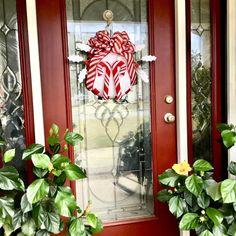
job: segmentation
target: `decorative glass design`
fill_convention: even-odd
[[[86,206],[88,200],[92,201],[93,210],[104,220],[110,221],[151,216],[153,212],[152,171],[150,129],[150,99],[149,84],[144,84],[141,80],[132,89],[124,101],[120,103],[115,102],[111,100],[107,102],[100,100],[92,93],[87,90],[84,84],[78,82],[78,74],[81,68],[79,64],[70,63],[70,76],[73,122],[74,130],[79,132],[84,136],[84,140],[79,147],[75,149],[75,161],[87,169],[88,179],[77,182],[77,198],[81,205]],[[113,11],[114,17],[113,22],[110,28],[113,32],[118,31],[126,31],[129,35],[132,42],[136,44],[145,44],[146,48],[142,52],[145,56],[148,52],[147,11],[146,1],[142,0],[106,0],[95,1],[83,0],[67,0],[67,16],[68,34],[69,54],[74,55],[78,53],[76,49],[76,44],[80,42],[86,43],[91,36],[94,36],[97,31],[105,29],[106,23],[103,19],[103,12],[108,9]],[[144,69],[149,74],[149,69],[147,65]]]
[[[212,147],[211,142],[212,142],[211,135],[212,124],[211,115],[211,83],[212,79],[211,74],[211,39],[210,6],[210,0],[191,0],[191,51],[192,63],[191,67],[192,71],[192,119],[193,141],[193,155],[194,159],[203,158],[209,160],[211,160]]]
[[[23,112],[22,89],[20,73],[19,56],[18,29],[17,27],[16,0],[0,0],[0,135],[6,142],[5,146],[1,146],[1,157],[5,149],[16,148],[19,152],[23,148],[25,143],[24,132],[24,116]],[[24,173],[24,168],[22,163],[19,159],[13,164]]]

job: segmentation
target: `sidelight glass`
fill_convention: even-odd
[[[211,70],[211,41],[210,0],[191,0],[191,71],[192,81],[192,119],[193,157],[194,159],[203,158],[209,160],[213,160],[211,155],[212,151],[211,126],[212,128],[211,111],[211,83],[212,79]]]
[[[18,32],[17,23],[16,0],[0,0],[0,136],[6,141],[5,145],[0,145],[1,150],[0,153],[2,159],[3,152],[7,149],[12,148],[17,148],[18,152],[23,149],[25,144],[24,129],[24,116],[23,111],[22,88],[19,59],[19,51]],[[18,160],[14,165],[23,172],[25,172],[24,168],[23,163]]]
[[[150,94],[149,85],[139,81],[133,88],[124,101],[118,103],[112,100],[106,102],[98,99],[95,95],[88,91],[83,83],[79,83],[78,79],[78,75],[81,68],[79,64],[70,63],[70,77],[73,123],[74,130],[79,132],[84,136],[84,140],[75,150],[75,161],[87,170],[88,178],[82,181],[78,181],[76,185],[77,193],[77,199],[85,208],[89,199],[92,203],[93,211],[105,221],[112,221],[144,217],[153,215],[153,193],[152,166],[150,116]],[[95,1],[89,0],[67,0],[67,25],[69,54],[74,55],[79,53],[76,49],[76,45],[81,42],[86,43],[89,38],[95,35],[97,31],[105,29],[106,23],[103,19],[103,12],[108,9],[113,11],[114,17],[113,22],[109,29],[113,32],[125,30],[129,35],[132,42],[136,44],[144,44],[146,49],[142,52],[145,56],[148,52],[147,2],[143,0],[122,0],[118,1],[106,0]],[[147,65],[144,69],[149,74],[149,69]]]

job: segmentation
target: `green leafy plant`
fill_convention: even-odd
[[[80,167],[75,164],[71,163],[70,159],[65,155],[69,145],[73,146],[79,143],[83,139],[80,134],[66,130],[61,141],[59,134],[59,128],[55,123],[50,128],[48,141],[49,151],[45,151],[45,147],[40,144],[33,144],[24,150],[22,157],[23,160],[32,160],[33,166],[33,172],[35,176],[35,180],[26,188],[17,171],[14,167],[6,166],[0,169],[0,189],[3,190],[0,199],[0,228],[3,227],[5,236],[11,235],[13,232],[19,236],[50,236],[51,233],[57,234],[65,230],[71,236],[89,236],[102,230],[102,224],[95,214],[90,211],[90,202],[84,211],[78,205],[72,190],[69,186],[64,186],[67,180],[73,181],[86,178],[86,172]],[[4,153],[4,163],[10,162],[15,157],[15,149],[10,149]]]
[[[213,166],[205,160],[201,159],[194,162],[191,168],[187,162],[173,165],[172,168],[165,171],[157,178],[164,189],[158,192],[157,196],[158,200],[168,204],[169,210],[179,221],[179,226],[180,230],[195,231],[197,235],[204,236],[225,236],[227,235],[236,236],[236,180],[233,178],[226,179],[220,182],[216,182],[213,178]],[[217,127],[221,134],[223,142],[226,148],[230,148],[236,144],[236,132],[235,125],[221,124]],[[229,174],[236,176],[236,162],[231,162],[228,167]]]

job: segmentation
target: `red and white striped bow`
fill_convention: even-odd
[[[116,90],[116,100],[121,100],[124,95],[121,93],[120,82],[120,76],[124,76],[126,69],[130,78],[130,84],[133,85],[136,83],[136,77],[135,68],[136,64],[134,60],[133,54],[135,53],[134,46],[130,41],[128,34],[125,32],[115,32],[111,37],[106,30],[97,32],[95,36],[89,39],[88,44],[91,48],[88,56],[87,67],[87,75],[86,84],[87,88],[96,94],[99,92],[94,88],[94,83],[96,76],[101,70],[101,66],[105,68],[106,74],[104,78],[104,84],[103,99],[105,100],[109,99],[108,91],[109,85],[109,79],[112,73]],[[110,53],[118,54],[122,56],[127,60],[127,65],[125,65],[120,61],[115,62],[113,65],[109,65],[109,63],[101,63],[102,59]]]

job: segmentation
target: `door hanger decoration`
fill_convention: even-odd
[[[113,99],[117,101],[122,101],[131,89],[137,82],[136,77],[137,76],[147,83],[149,82],[148,77],[145,71],[141,69],[140,62],[148,62],[155,61],[157,57],[150,55],[146,55],[136,62],[134,57],[136,52],[140,51],[145,47],[142,45],[135,46],[130,40],[127,32],[116,32],[112,34],[107,30],[97,31],[96,35],[89,39],[87,44],[78,43],[75,48],[79,51],[86,52],[87,58],[85,58],[79,55],[68,56],[69,61],[77,63],[82,63],[86,66],[80,71],[78,79],[81,84],[85,79],[85,84],[88,90],[104,100]],[[109,26],[112,19],[112,11],[106,10],[103,15]]]

